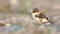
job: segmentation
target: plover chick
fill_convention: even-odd
[[[40,10],[36,8],[34,8],[31,13],[32,16],[34,20],[39,21],[40,25],[41,24],[48,22],[48,17],[45,17],[47,16],[42,13],[38,11]]]

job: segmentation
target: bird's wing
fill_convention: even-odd
[[[48,21],[48,16],[47,18],[44,14],[40,13],[39,15],[35,15],[35,17],[42,18],[46,18]]]

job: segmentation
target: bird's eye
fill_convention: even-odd
[[[33,12],[35,12],[34,10]]]

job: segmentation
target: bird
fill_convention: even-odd
[[[39,21],[40,24],[46,24],[44,23],[48,22],[48,17],[46,17],[46,15],[40,12],[41,11],[37,8],[33,8],[35,9],[32,9],[31,14],[34,20]]]

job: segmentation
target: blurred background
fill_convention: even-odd
[[[4,23],[9,24],[11,25],[7,27],[5,26],[1,27],[0,25],[0,34],[60,34],[60,0],[0,0],[0,23]],[[41,10],[40,11],[46,15],[49,19],[51,21],[48,21],[54,24],[47,25],[45,26],[41,25],[33,20],[33,19],[30,13],[33,8],[37,8]]]

